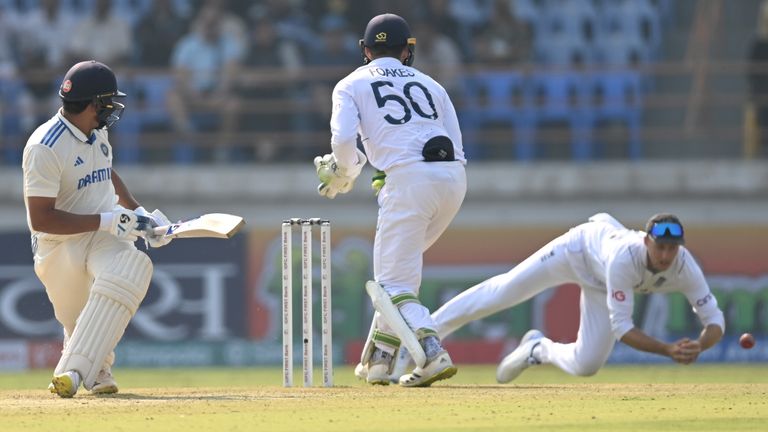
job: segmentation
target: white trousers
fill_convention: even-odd
[[[96,277],[114,258],[121,251],[135,248],[133,243],[118,240],[115,236],[104,232],[93,232],[77,235],[64,241],[39,241],[37,250],[34,257],[34,266],[35,272],[45,288],[48,297],[52,304],[56,318],[64,327],[64,343],[66,347],[69,336],[73,334],[77,319],[88,300],[91,287]],[[111,367],[114,362],[114,352],[105,359],[105,367]]]
[[[374,276],[390,296],[409,293],[418,296],[422,277],[423,254],[442,234],[456,215],[463,201],[467,186],[464,166],[459,162],[420,162],[394,168],[387,172],[386,184],[378,196],[379,208],[373,255]],[[411,328],[415,330],[422,329],[437,330],[428,309],[419,303],[406,303],[399,308],[401,313]],[[391,331],[382,323],[376,323],[377,328],[386,332]]]
[[[445,337],[470,321],[477,320],[524,302],[546,289],[567,283],[577,283],[581,286],[579,328],[576,342],[566,344],[546,341],[541,344],[541,362],[553,364],[570,374],[582,376],[594,375],[605,362],[615,343],[615,337],[612,331],[606,297],[606,288],[584,279],[572,263],[583,261],[582,251],[568,248],[574,243],[572,237],[576,232],[572,231],[553,240],[505,274],[495,276],[459,294],[432,314],[441,337]]]

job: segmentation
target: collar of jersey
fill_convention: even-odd
[[[369,63],[369,65],[378,66],[396,66],[400,67],[405,66],[401,62],[393,57],[382,57],[374,60]]]
[[[61,111],[60,109],[57,113],[58,119],[63,122],[65,126],[71,134],[83,143],[92,144],[92,140],[83,133],[76,127],[71,123],[62,115]]]

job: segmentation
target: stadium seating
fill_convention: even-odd
[[[469,156],[483,156],[484,150],[483,143],[475,136],[477,131],[484,126],[496,124],[506,125],[514,129],[514,135],[513,139],[516,149],[516,155],[518,159],[526,160],[533,157],[532,125],[531,118],[532,95],[526,77],[523,73],[512,71],[502,72],[482,72],[466,76],[463,83],[465,98],[463,108],[460,115],[464,128],[468,135],[465,146]]]

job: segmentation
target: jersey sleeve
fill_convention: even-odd
[[[333,90],[332,101],[333,106],[330,125],[332,134],[331,141],[331,145],[335,156],[339,165],[345,168],[351,167],[358,164],[358,158],[356,150],[357,142],[357,137],[360,120],[359,111],[353,97],[351,84],[345,80],[341,80]]]
[[[634,293],[633,289],[634,281],[633,277],[637,272],[629,250],[625,248],[620,248],[608,262],[606,266],[607,305],[608,307],[612,330],[617,340],[619,340],[629,331],[634,327],[632,318],[634,303]]]
[[[55,152],[47,147],[40,145],[31,145],[25,149],[25,153],[23,163],[23,172],[25,196],[42,197],[49,197],[53,198],[57,197],[59,190],[62,169]]]
[[[711,291],[701,269],[691,254],[686,251],[685,256],[685,267],[682,272],[680,282],[683,293],[692,307],[693,311],[698,317],[704,327],[711,325],[718,325],[725,333],[725,324],[724,315],[718,306],[717,300]]]

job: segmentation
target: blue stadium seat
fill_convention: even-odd
[[[652,56],[656,55],[661,45],[661,26],[659,12],[646,0],[617,0],[619,1],[608,2],[603,9],[600,18],[599,35],[601,39],[620,38],[627,41],[634,40],[643,45]]]
[[[532,136],[531,111],[532,99],[528,79],[523,73],[512,71],[482,72],[466,76],[463,81],[464,91],[464,103],[460,116],[468,138],[464,143],[469,156],[483,154],[483,149],[477,145],[477,140],[473,135],[485,126],[492,124],[506,124],[514,129],[514,141],[516,158],[523,160],[532,159],[534,151]]]
[[[591,128],[594,132],[601,124],[621,122],[627,127],[627,152],[630,159],[640,159],[642,152],[640,135],[643,92],[642,87],[642,77],[640,73],[631,71],[627,72],[622,71],[618,72],[594,72],[590,78],[592,94],[592,104],[589,108]],[[597,138],[595,142],[596,147],[605,149],[605,145]]]
[[[537,74],[533,82],[536,101],[534,119],[537,133],[541,131],[542,125],[549,123],[566,123],[570,126],[571,138],[571,156],[577,160],[587,160],[593,155],[589,138],[589,117],[587,111],[588,93],[589,87],[585,84],[583,74],[577,72],[563,71]]]

